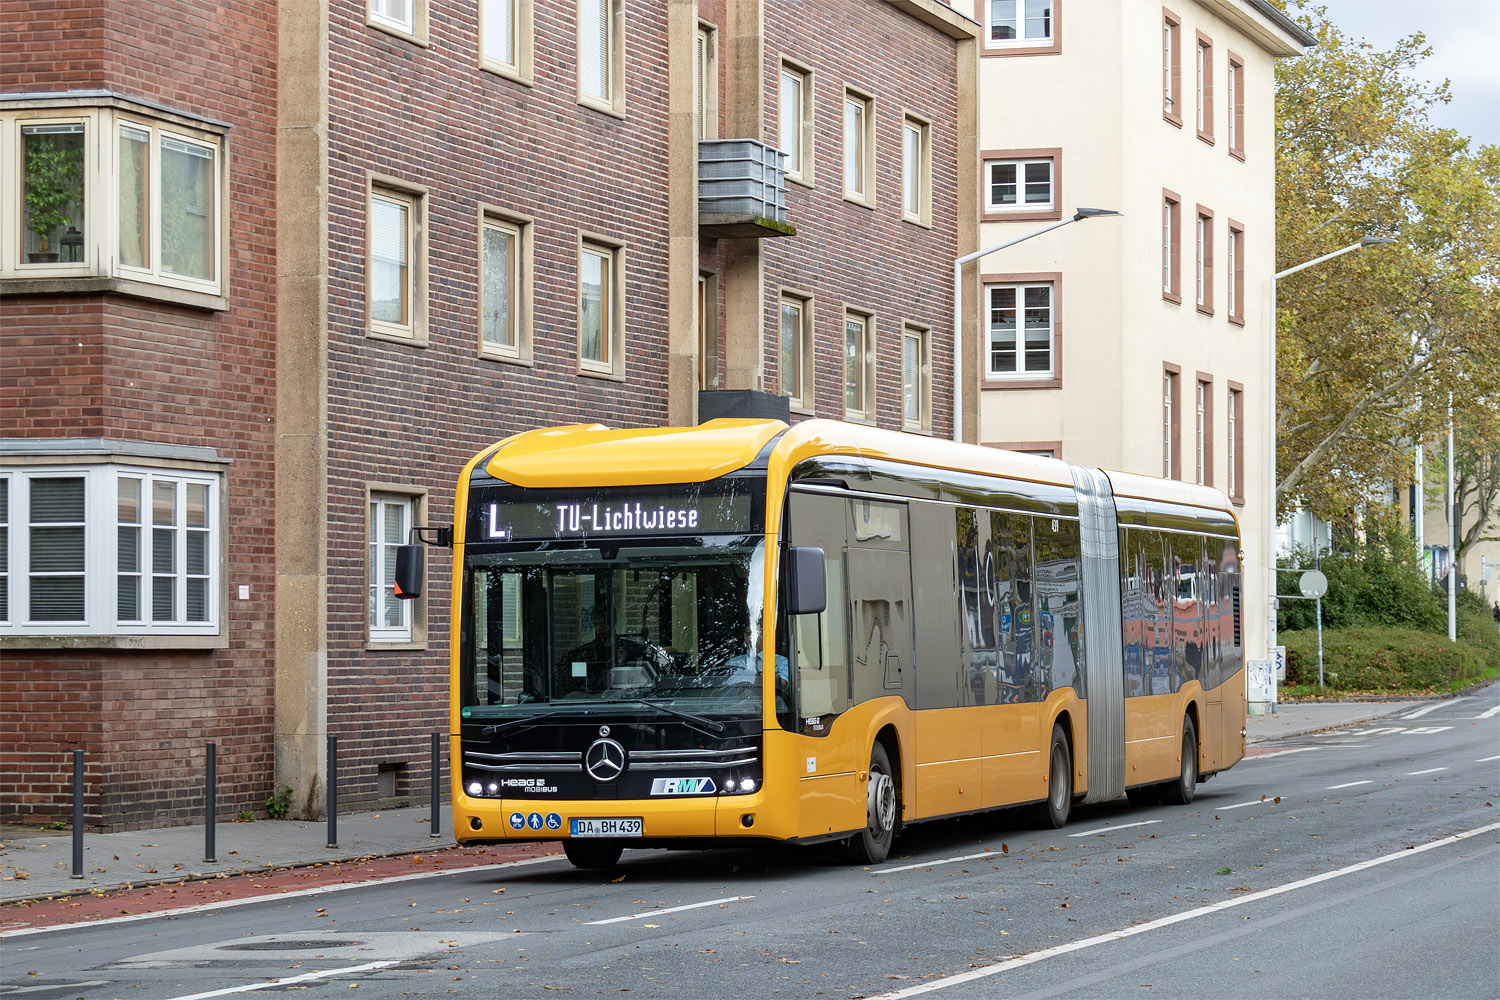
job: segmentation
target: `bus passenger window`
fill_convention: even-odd
[[[848,708],[850,701],[850,666],[848,648],[846,580],[844,562],[850,501],[845,498],[792,492],[789,503],[788,533],[791,544],[817,546],[824,551],[827,598],[826,609],[819,614],[797,616],[792,624],[795,631],[794,670],[797,686],[795,703],[798,718],[783,719],[783,726],[813,736],[828,735],[833,719]]]

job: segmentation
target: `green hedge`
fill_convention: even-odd
[[[1325,691],[1332,693],[1418,693],[1457,690],[1500,674],[1500,633],[1483,609],[1467,602],[1458,615],[1459,641],[1451,642],[1443,635],[1403,628],[1362,627],[1323,631]],[[1282,633],[1279,640],[1287,646],[1287,687],[1297,689],[1289,694],[1318,693],[1318,649],[1315,629]]]

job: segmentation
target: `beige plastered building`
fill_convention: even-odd
[[[1010,4],[964,3],[980,25],[981,248],[998,245],[1073,216],[1079,206],[1116,210],[1122,216],[1091,218],[982,257],[964,275],[981,308],[965,320],[968,354],[978,360],[976,419],[963,436],[987,445],[1050,454],[1072,463],[1205,483],[1232,495],[1244,542],[1244,645],[1248,660],[1263,658],[1269,645],[1267,495],[1269,285],[1274,268],[1274,62],[1301,54],[1314,40],[1267,4],[1250,0],[1182,0],[1166,6],[1141,0],[1066,0]]]

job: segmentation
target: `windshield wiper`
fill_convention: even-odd
[[[536,723],[547,718],[563,714],[567,714],[570,710],[557,709],[538,713],[533,715],[515,719],[485,727],[480,734],[482,738],[488,738],[513,729]]]
[[[642,704],[683,720],[698,727],[704,727],[713,734],[720,734],[724,731],[725,727],[722,723],[675,709],[659,702],[643,698],[631,698],[608,702],[612,704],[633,703]]]

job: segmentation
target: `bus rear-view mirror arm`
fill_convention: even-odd
[[[419,598],[422,592],[425,557],[424,545],[433,544],[452,547],[452,527],[415,527],[411,532],[414,543],[397,546],[393,591],[396,598],[406,600]]]

